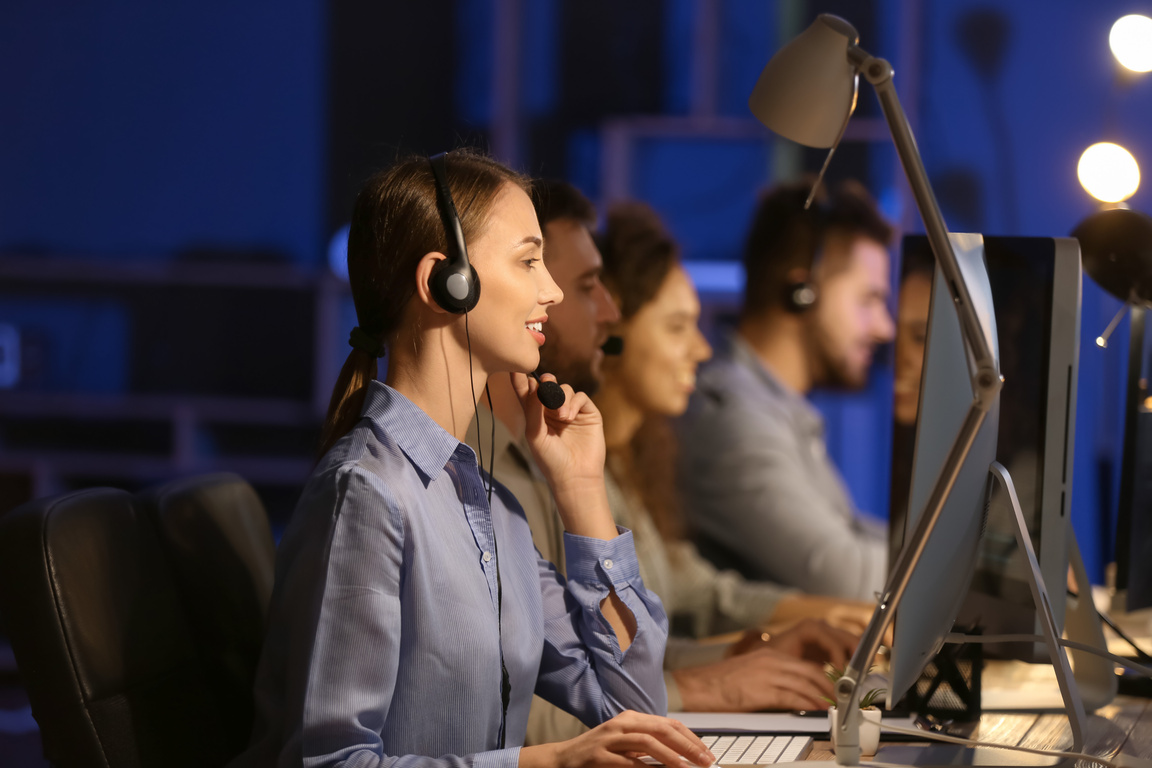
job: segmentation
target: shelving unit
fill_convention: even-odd
[[[56,336],[85,330],[60,327],[27,328],[11,299],[57,302],[100,300],[123,311],[129,338],[92,340],[126,349],[126,387],[116,392],[85,391],[83,380],[17,381],[13,388],[0,390],[0,473],[8,490],[0,500],[5,509],[30,498],[99,483],[134,488],[184,475],[224,470],[237,472],[273,496],[293,497],[310,472],[328,397],[342,358],[337,347],[342,305],[348,301],[347,285],[332,276],[278,264],[149,262],[133,263],[69,257],[0,256],[0,320],[50,346]],[[184,392],[180,373],[221,365],[220,359],[241,363],[239,369],[190,378]],[[161,361],[171,360],[175,368],[166,370]]]

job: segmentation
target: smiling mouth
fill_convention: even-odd
[[[545,342],[545,336],[543,332],[543,328],[544,320],[525,323],[525,328],[531,335],[538,345],[543,345]]]

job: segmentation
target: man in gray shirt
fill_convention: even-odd
[[[746,292],[739,322],[726,351],[701,373],[689,412],[682,421],[682,481],[687,511],[701,550],[719,566],[736,569],[749,578],[770,580],[812,593],[867,600],[882,589],[888,566],[884,524],[856,512],[842,479],[826,454],[823,419],[804,396],[816,386],[863,388],[875,348],[893,339],[894,325],[888,311],[890,227],[862,186],[848,181],[820,194],[807,210],[804,206],[812,181],[770,189],[760,200],[745,247]]]

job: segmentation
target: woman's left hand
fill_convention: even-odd
[[[564,403],[556,410],[547,409],[537,398],[538,382],[523,373],[511,373],[512,384],[520,400],[526,419],[526,437],[537,463],[555,492],[558,485],[595,484],[603,486],[605,448],[602,415],[586,394],[575,392],[569,384],[560,385],[565,395]],[[555,381],[555,377],[550,374],[543,374],[542,381]]]

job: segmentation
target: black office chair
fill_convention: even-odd
[[[192,638],[206,669],[207,681],[224,719],[230,751],[239,752],[247,744],[254,716],[252,690],[273,586],[275,547],[264,506],[251,486],[238,475],[222,473],[175,481],[139,494],[140,507],[154,520],[191,628]]]
[[[182,599],[153,526],[141,516],[132,495],[114,489],[92,489],[30,502],[0,517],[0,607],[33,712],[41,730],[45,758],[59,766],[219,766],[233,754],[228,730],[182,604]]]

